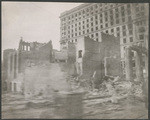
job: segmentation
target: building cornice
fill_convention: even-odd
[[[82,9],[85,7],[89,6],[95,3],[90,4],[92,3],[84,3],[72,9],[66,11],[62,13],[61,13],[59,18],[61,18],[69,14]]]

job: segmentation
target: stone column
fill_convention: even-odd
[[[14,92],[14,84],[15,83],[11,82],[11,92]]]
[[[8,68],[7,73],[8,75],[8,79],[10,76],[10,66],[11,58],[11,54],[9,54],[8,57],[8,62],[7,60],[8,64],[7,62]]]
[[[81,61],[80,66],[80,75],[84,74],[83,73],[83,69],[82,65],[83,63]]]
[[[104,60],[105,73],[105,76],[107,76],[107,57],[105,57]]]
[[[79,65],[78,64],[80,63],[77,62],[75,63],[76,67],[77,74],[79,74]]]
[[[138,80],[139,81],[143,80],[143,75],[142,62],[142,53],[138,51],[136,51],[136,55],[135,59],[136,57],[135,63],[136,61],[136,76]]]
[[[14,67],[15,63],[14,65],[15,59],[15,54],[13,52],[12,57],[12,67],[11,76],[12,74],[11,80],[15,79],[14,78]]]
[[[148,62],[149,64],[148,60],[148,57],[149,56],[145,55],[145,64],[146,76],[148,79]]]
[[[130,47],[126,47],[125,53],[126,51],[125,58],[125,64],[126,66],[125,65],[126,73],[126,80],[133,81],[133,72],[132,61],[131,48]]]
[[[18,75],[18,59],[19,59],[18,55],[19,55],[17,50],[16,57],[16,78]]]
[[[22,49],[24,52],[24,45],[22,45]]]
[[[10,77],[10,66],[11,58],[11,54],[9,54],[8,57],[8,62],[7,60],[8,64],[7,62],[8,67],[7,74],[7,91],[10,92],[11,90]]]

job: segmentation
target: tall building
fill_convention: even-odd
[[[122,62],[122,66],[124,69],[125,65],[125,50],[126,46],[139,42],[141,42],[144,47],[146,43],[145,38],[146,32],[149,15],[149,4],[147,3],[84,3],[86,4],[81,4],[81,5],[72,9],[62,13],[60,16],[61,25],[60,30],[61,35],[60,42],[61,50],[67,49],[68,45],[68,41],[73,42],[77,42],[78,38],[82,36],[88,36],[96,41],[102,42],[101,41],[101,34],[102,32],[113,35],[117,37],[120,37],[120,45]]]

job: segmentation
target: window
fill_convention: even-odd
[[[91,26],[93,26],[93,23],[91,23]]]
[[[122,25],[122,29],[125,30],[126,28],[125,24],[123,27]]]
[[[136,7],[136,12],[139,12],[139,7]]]
[[[97,43],[98,42],[98,38],[96,38]]]
[[[78,58],[82,58],[82,50],[79,50],[78,53]]]
[[[116,19],[116,24],[119,24],[119,19]]]
[[[106,33],[108,33],[108,30],[106,30]]]
[[[110,14],[113,14],[113,12],[114,11],[110,10]]]
[[[81,15],[81,12],[79,12],[79,15]]]
[[[130,8],[130,4],[127,4],[127,8]]]
[[[75,39],[75,42],[77,42],[77,39]]]
[[[126,36],[126,31],[123,31],[123,36]]]
[[[132,19],[130,15],[128,18],[128,21],[131,21]]]
[[[87,27],[89,27],[89,24],[87,24]]]
[[[85,14],[85,11],[83,9],[82,13]]]
[[[108,19],[109,18],[105,17],[105,21],[108,21]]]
[[[93,7],[91,7],[91,10],[93,10]]]
[[[113,21],[114,20],[113,15],[110,15],[110,20]]]
[[[117,27],[117,31],[121,30],[119,29],[121,28]]]
[[[123,7],[122,5],[121,10],[124,10],[124,6]]]
[[[93,18],[91,18],[91,21],[93,21]]]
[[[129,16],[131,14],[131,10],[129,10],[127,12]]]
[[[98,21],[95,21],[96,26],[98,23]]]
[[[119,16],[119,14],[116,14],[116,18],[120,17]]]
[[[91,28],[92,33],[93,32],[93,28]]]
[[[126,43],[126,38],[124,38],[123,41],[123,43]]]
[[[139,39],[141,40],[144,39],[144,35],[139,35]]]
[[[73,14],[72,17],[73,18],[74,18]]]
[[[133,37],[130,37],[130,42],[133,42]]]
[[[113,5],[113,4],[111,4],[110,6],[112,9]]]
[[[125,22],[125,18],[122,18],[122,22]]]
[[[132,35],[133,34],[133,30],[129,30],[129,35]]]
[[[100,19],[100,22],[103,23],[103,21],[104,20]]]
[[[101,25],[101,28],[103,28],[103,25]]]
[[[83,31],[83,34],[85,34],[85,31]]]
[[[141,6],[141,10],[144,10],[144,6]]]
[[[98,33],[96,33],[96,36],[98,36]]]
[[[121,13],[122,16],[125,16],[125,12],[123,10]]]
[[[104,15],[100,14],[100,18],[101,17]]]
[[[128,24],[128,29],[132,29],[133,28],[133,24]]]
[[[115,11],[118,12],[118,8],[116,8]]]
[[[105,26],[108,27],[108,23],[106,23]]]
[[[96,14],[95,19],[97,19],[97,15]]]
[[[95,4],[95,8],[98,8],[97,4],[96,6]]]
[[[114,31],[114,29],[111,29],[112,34]]]
[[[91,37],[93,38],[94,36],[92,33]]]
[[[117,36],[120,37],[120,33],[117,33]]]
[[[135,67],[135,61],[132,61],[132,66]],[[133,55],[134,55],[134,54],[133,53]]]
[[[112,20],[111,25],[113,25],[113,21]]]
[[[89,31],[89,29],[87,29],[87,34]]]
[[[98,30],[98,27],[96,27],[96,30]]]

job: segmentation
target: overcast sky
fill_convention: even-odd
[[[60,13],[73,8],[83,3],[69,3],[63,2],[65,3],[57,2],[2,2],[2,50],[9,48],[13,48],[17,49],[19,43],[20,37],[23,37],[23,40],[26,41],[30,42],[34,41],[41,42],[47,42],[50,40],[52,40],[54,48],[59,50],[60,46],[59,44],[60,36],[60,18],[59,20]]]

